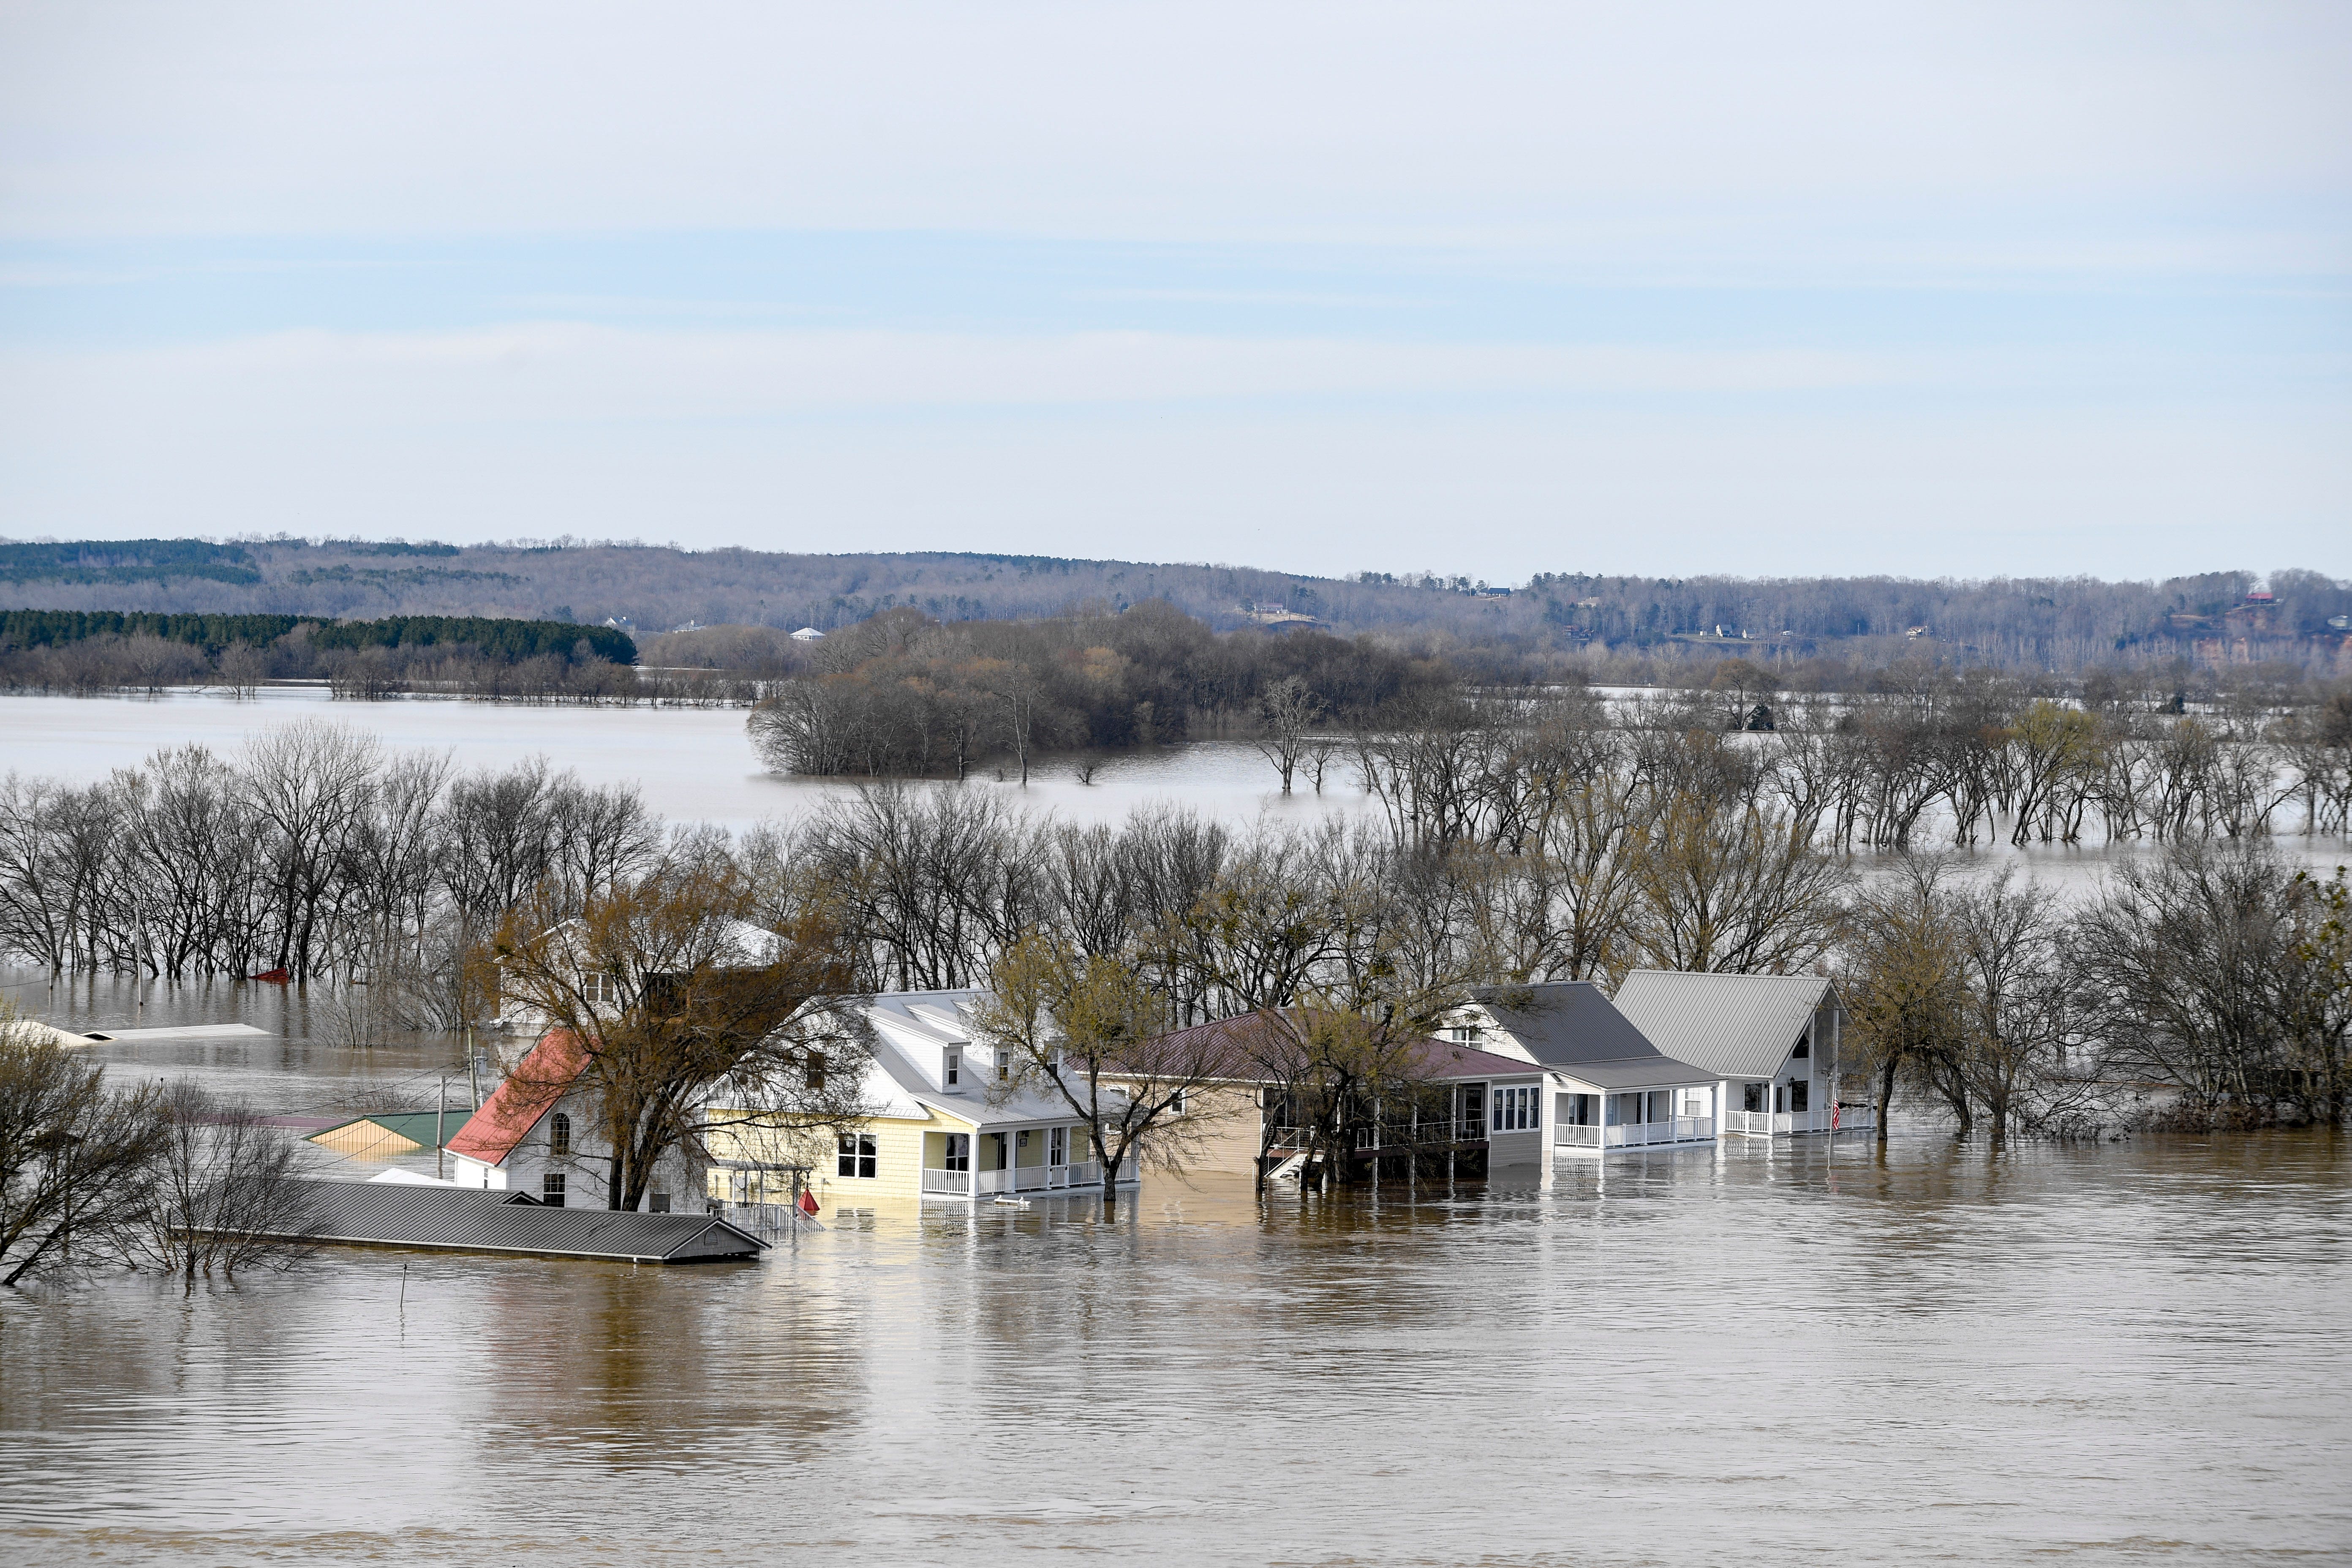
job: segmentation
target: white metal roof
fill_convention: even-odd
[[[1711,973],[1639,970],[1628,974],[1615,996],[1616,1007],[1664,1052],[1727,1079],[1768,1079],[1775,1075],[1811,1025],[1816,1011],[1833,997],[1832,983],[1823,977]]]
[[[875,1073],[866,1080],[865,1098],[877,1116],[914,1119],[940,1115],[983,1129],[1069,1122],[1076,1116],[1058,1094],[1024,1089],[992,1102],[988,1092],[993,1059],[991,1047],[974,1047],[970,1020],[989,995],[983,989],[881,994],[871,998],[866,1014],[875,1026]],[[944,1054],[954,1047],[970,1048],[954,1088],[943,1083]]]

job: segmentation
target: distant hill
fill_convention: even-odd
[[[1882,577],[1759,579],[1700,576],[1667,580],[1549,573],[1505,588],[1457,577],[1318,577],[1224,565],[947,552],[805,554],[557,541],[463,546],[430,542],[280,540],[0,542],[0,608],[315,616],[370,620],[405,616],[471,616],[597,624],[618,619],[641,637],[690,625],[834,629],[906,605],[940,620],[1025,619],[1160,599],[1219,629],[1314,626],[1447,647],[1630,653],[1687,658],[1848,657],[1879,664],[1913,651],[1966,662],[2064,669],[2183,657],[2223,663],[2275,658],[2327,669],[2342,658],[2352,586],[2313,572],[2276,571],[2260,594],[2252,573],[2221,572],[2158,582],[2042,579],[1927,582]]]

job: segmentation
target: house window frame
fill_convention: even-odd
[[[568,1158],[572,1155],[572,1122],[567,1113],[558,1110],[550,1117],[549,1140],[549,1157],[560,1159]]]
[[[968,1132],[948,1132],[943,1135],[943,1169],[951,1172],[969,1172],[971,1167],[971,1134]]]
[[[948,1049],[944,1052],[942,1082],[944,1088],[954,1089],[960,1086],[962,1052],[961,1047]]]
[[[567,1207],[567,1180],[565,1173],[551,1171],[542,1173],[541,1202],[544,1206]]]
[[[1046,1163],[1049,1167],[1063,1167],[1068,1165],[1069,1131],[1068,1127],[1054,1127],[1047,1130],[1046,1151]]]
[[[1488,1096],[1487,1123],[1490,1133],[1517,1132],[1538,1130],[1540,1126],[1541,1107],[1539,1085],[1490,1086]]]
[[[877,1135],[871,1132],[842,1132],[837,1135],[836,1154],[836,1172],[838,1179],[859,1180],[875,1180],[878,1173],[878,1145]]]

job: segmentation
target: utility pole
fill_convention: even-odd
[[[446,1153],[446,1095],[448,1075],[444,1073],[439,1079],[439,1091],[436,1097],[436,1180],[446,1179],[445,1163]]]

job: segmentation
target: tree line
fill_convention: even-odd
[[[1314,632],[1270,638],[1255,633],[1221,634],[1164,605],[1146,604],[1119,614],[1086,614],[1044,621],[940,623],[913,610],[888,611],[826,639],[812,656],[812,667],[777,681],[748,721],[754,745],[772,769],[817,775],[963,777],[981,759],[1004,757],[1024,782],[1038,753],[1076,749],[1121,749],[1254,729],[1266,692],[1285,683],[1334,713],[1369,715],[1418,690],[1454,683],[1459,677],[1441,661],[1413,658],[1367,638],[1348,641]]]
[[[629,790],[588,788],[541,765],[460,776],[434,756],[386,754],[363,734],[315,722],[265,735],[232,760],[182,747],[87,789],[12,778],[0,792],[0,942],[42,964],[183,975],[283,970],[289,980],[369,978],[342,1026],[356,1046],[394,1026],[451,1028],[484,1010],[493,943],[625,906],[684,867],[728,893],[724,917],[791,937],[803,1003],[884,991],[984,987],[1031,1008],[1107,1019],[1095,1059],[1134,1066],[1137,1040],[1247,1016],[1289,1031],[1284,1095],[1334,1148],[1415,1093],[1412,1047],[1478,986],[1585,979],[1611,988],[1631,968],[1843,975],[1856,1014],[1850,1063],[1874,1089],[1996,1135],[2077,1131],[2132,1116],[2130,1093],[2156,1090],[2172,1120],[2240,1124],[2341,1118],[2352,990],[2343,883],[2293,873],[2256,816],[2202,806],[2148,817],[2158,851],[2071,915],[2038,889],[1969,878],[1936,858],[1916,781],[1918,694],[1894,694],[1888,714],[1840,712],[1763,731],[1749,692],[1730,684],[1666,712],[1568,691],[1506,704],[1440,691],[1389,728],[1353,735],[1347,756],[1374,804],[1357,818],[1237,827],[1164,806],[1094,826],[1027,812],[997,789],[887,781],[741,836],[661,824]],[[1940,817],[1945,841],[2045,816],[2031,700],[2010,738],[1954,727],[1994,771]],[[1215,1059],[1151,1069],[1171,1105]],[[2136,716],[2170,731],[2207,720],[2162,712]]]

